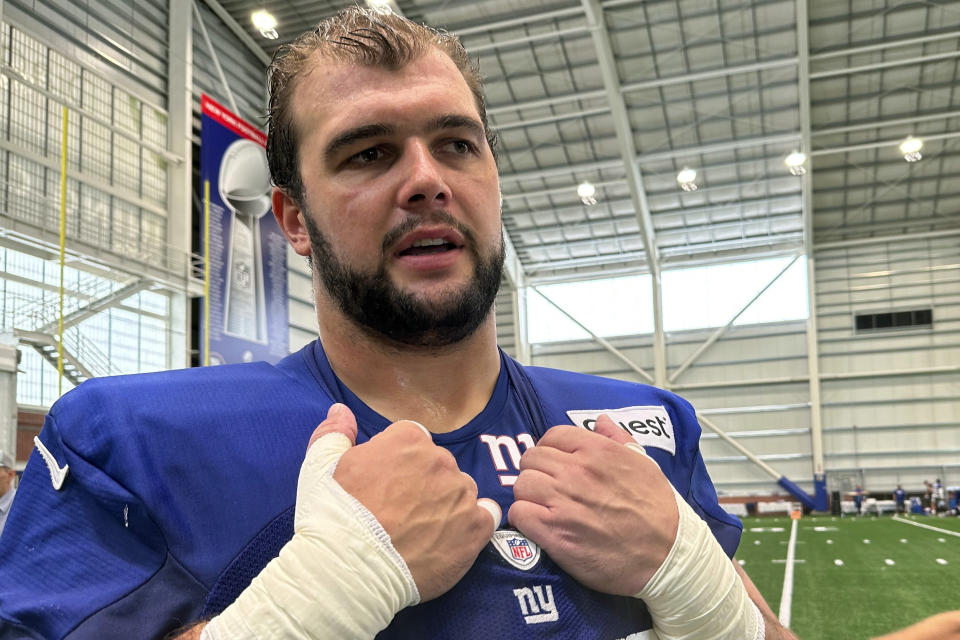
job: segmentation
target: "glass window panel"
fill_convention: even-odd
[[[113,147],[113,172],[114,184],[122,187],[135,194],[140,194],[140,177],[139,146],[134,142],[122,136],[115,136]]]
[[[597,335],[604,337],[653,332],[653,318],[650,310],[651,290],[650,277],[645,275],[602,279],[542,286],[538,287],[541,292]],[[528,313],[528,338],[531,343],[541,343],[590,338],[589,334],[534,291],[529,291],[527,295]]]
[[[791,257],[722,264],[663,272],[664,330],[675,331],[723,326],[789,262]],[[736,325],[803,319],[807,317],[806,277],[805,262],[801,258],[736,320]]]
[[[134,134],[139,135],[141,128],[140,124],[141,118],[141,101],[128,93],[118,88],[114,88],[115,107],[113,117],[114,124],[119,127]]]
[[[136,206],[114,198],[114,212],[112,241],[114,250],[123,255],[134,257],[139,256],[140,221],[139,210]]]
[[[141,186],[143,197],[152,201],[161,206],[166,206],[166,182],[167,164],[165,159],[160,155],[147,149],[142,149],[142,175]]]
[[[9,112],[9,139],[11,143],[28,151],[38,154],[45,154],[44,126],[38,126],[37,116],[45,112],[47,100],[42,94],[18,81],[13,81],[11,84]]]
[[[63,99],[69,104],[79,104],[81,99],[81,69],[79,65],[51,49],[49,53],[49,90],[55,95]]]
[[[47,48],[40,42],[18,29],[13,29],[11,44],[10,66],[24,76],[28,83],[37,87],[46,88],[47,76]]]

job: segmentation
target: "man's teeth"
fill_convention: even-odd
[[[437,246],[445,244],[446,241],[442,238],[429,238],[415,241],[410,247],[422,247]]]

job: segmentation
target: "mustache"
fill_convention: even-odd
[[[442,224],[453,228],[466,240],[467,246],[476,246],[473,233],[462,223],[445,211],[435,211],[425,215],[412,216],[407,218],[388,232],[384,237],[381,248],[381,253],[385,256],[389,248],[393,245],[403,236],[421,226],[429,224]]]

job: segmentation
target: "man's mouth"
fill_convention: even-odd
[[[460,248],[457,245],[445,238],[439,237],[433,238],[425,238],[419,239],[412,243],[409,247],[398,252],[397,256],[411,256],[426,255],[443,253]]]

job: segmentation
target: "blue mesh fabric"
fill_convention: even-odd
[[[215,616],[229,606],[271,560],[277,556],[282,548],[293,536],[294,514],[295,510],[292,506],[266,525],[237,555],[234,559],[220,575],[211,589],[205,602],[201,617],[206,618]]]

